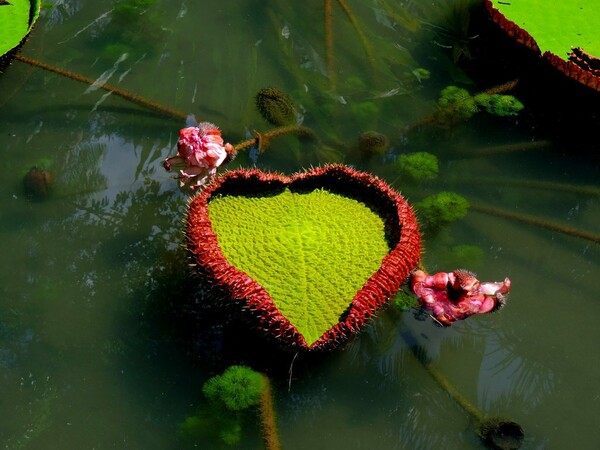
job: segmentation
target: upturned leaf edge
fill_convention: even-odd
[[[345,165],[327,165],[288,176],[273,172],[264,172],[257,169],[240,169],[226,172],[214,180],[189,202],[185,226],[185,245],[196,270],[210,285],[210,289],[220,290],[226,302],[238,304],[244,318],[255,324],[263,333],[274,338],[283,348],[314,350],[331,349],[346,341],[360,330],[365,323],[399,288],[419,262],[421,251],[421,238],[416,217],[410,205],[401,195],[382,180],[366,172],[360,172]],[[378,212],[386,223],[386,235],[391,249],[383,259],[380,267],[364,284],[351,301],[348,308],[337,323],[309,346],[301,333],[279,311],[267,291],[256,281],[229,263],[221,250],[209,216],[209,201],[215,195],[239,194],[250,195],[279,190],[286,187],[300,190],[321,188],[359,200]]]

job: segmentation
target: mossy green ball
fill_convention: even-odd
[[[433,154],[426,152],[414,152],[416,153],[403,154],[398,157],[396,164],[401,173],[413,181],[422,181],[433,180],[438,176],[439,168],[438,158]]]
[[[228,409],[232,411],[241,411],[257,404],[260,400],[261,395],[266,386],[265,380],[261,374],[245,366],[230,366],[222,375],[218,375],[213,377],[206,382],[203,387],[203,392],[211,401],[220,402]]]
[[[416,208],[421,220],[425,222],[430,229],[438,229],[443,226],[453,222],[465,216],[468,211],[469,204],[467,200],[458,194],[451,192],[442,192],[429,196],[417,203]]]

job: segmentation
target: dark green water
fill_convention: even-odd
[[[228,326],[214,326],[206,317],[219,316],[210,309],[194,324],[185,308],[198,295],[179,247],[186,197],[160,163],[175,152],[176,135],[186,121],[160,115],[96,88],[15,61],[0,79],[0,149],[3,159],[0,181],[0,441],[5,449],[150,449],[219,448],[211,439],[185,440],[178,433],[179,425],[205,402],[200,388],[207,378],[231,364],[258,361],[262,349],[249,353]],[[468,63],[467,45],[481,39],[465,31],[461,1],[412,2],[348,1],[372,52],[371,64],[356,30],[338,3],[333,1],[335,91],[327,74],[323,2],[244,1],[147,1],[126,12],[115,2],[56,0],[45,10],[22,54],[106,82],[220,126],[227,142],[240,142],[250,131],[271,129],[255,109],[253,97],[259,88],[278,85],[300,105],[305,125],[313,128],[327,148],[288,137],[279,139],[256,161],[256,167],[290,172],[328,162],[345,162],[379,175],[415,202],[432,193],[447,190],[460,193],[476,205],[487,205],[598,234],[600,218],[599,160],[543,133],[542,114],[528,102],[520,116],[500,118],[481,113],[448,129],[428,125],[405,135],[406,128],[434,110],[440,89],[455,83],[475,94],[494,85],[461,69]],[[295,361],[290,385],[287,373],[293,354],[273,362],[272,378],[282,444],[285,449],[482,449],[470,418],[415,360],[404,337],[408,332],[426,351],[434,366],[470,401],[486,414],[511,417],[525,429],[525,449],[594,449],[600,447],[600,363],[598,318],[600,314],[600,247],[597,243],[471,209],[466,217],[433,236],[425,236],[425,263],[430,271],[467,267],[489,282],[509,276],[514,284],[507,307],[497,314],[472,318],[445,330],[388,308],[347,346],[318,362]],[[402,179],[393,161],[399,154],[428,150],[440,159],[440,175],[436,181],[416,185]],[[49,165],[55,181],[52,195],[43,202],[28,201],[22,190],[22,178],[33,165]],[[373,129],[390,137],[392,149],[386,156],[360,157],[353,149],[359,132]],[[547,147],[530,150],[465,154],[465,150],[549,140]],[[245,420],[240,449],[262,448],[258,426],[252,415]],[[515,185],[514,180],[593,186],[590,193]],[[462,245],[477,246],[476,256],[467,259],[451,249]],[[253,166],[250,156],[242,153],[228,168]],[[432,75],[420,80],[413,71],[422,66]]]

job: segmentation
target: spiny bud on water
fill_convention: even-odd
[[[273,125],[280,126],[295,124],[297,117],[296,109],[291,98],[287,94],[276,88],[269,87],[260,90],[256,96],[256,105],[264,119]]]
[[[372,131],[366,131],[359,135],[358,142],[358,147],[361,153],[367,155],[384,154],[389,147],[389,139],[383,134]]]

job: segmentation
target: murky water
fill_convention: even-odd
[[[410,349],[419,343],[435,368],[484,414],[511,417],[526,430],[523,448],[592,449],[600,447],[599,344],[600,246],[596,242],[484,212],[490,206],[599,235],[600,212],[598,157],[574,150],[559,140],[529,150],[496,152],[498,147],[550,140],[536,125],[535,105],[528,105],[520,116],[498,118],[481,113],[448,129],[427,125],[406,134],[406,128],[433,112],[440,89],[456,83],[475,94],[493,86],[461,70],[472,36],[466,31],[461,1],[414,2],[348,1],[358,30],[338,2],[333,1],[333,63],[328,63],[323,2],[302,5],[283,1],[155,1],[89,2],[56,0],[46,9],[22,54],[105,83],[106,82],[182,112],[182,118],[167,117],[92,86],[15,61],[0,79],[0,147],[3,159],[0,187],[0,415],[0,440],[5,449],[150,449],[219,448],[215,440],[182,438],[179,426],[205,402],[201,389],[203,381],[229,364],[261,360],[261,347],[249,350],[218,312],[209,308],[191,321],[189,307],[200,289],[189,276],[180,244],[186,197],[159,164],[174,151],[176,137],[188,114],[218,124],[228,142],[237,143],[254,131],[271,129],[254,107],[254,95],[261,87],[278,86],[300,105],[304,124],[314,129],[324,145],[316,145],[288,136],[275,140],[265,154],[242,153],[228,168],[255,166],[289,172],[328,162],[346,162],[381,176],[415,202],[432,193],[447,190],[466,196],[472,206],[467,216],[436,235],[425,236],[425,263],[430,271],[469,267],[485,281],[510,276],[514,286],[507,307],[497,314],[472,318],[445,330],[389,307],[347,346],[316,362],[284,355],[272,363],[272,379],[282,444],[285,449],[386,449],[481,448],[473,420],[432,378]],[[394,160],[399,154],[417,151],[433,152],[440,159],[440,175],[434,182],[411,184],[399,176]],[[22,177],[33,165],[49,167],[55,189],[45,201],[29,201],[22,191]],[[388,135],[392,146],[389,154],[367,158],[355,152],[357,135],[369,129]],[[259,425],[251,415],[244,420],[241,448],[261,448]],[[567,190],[566,185],[589,186],[587,191]],[[431,78],[420,77],[419,67],[429,70]],[[534,181],[554,183],[540,187],[525,184]]]

